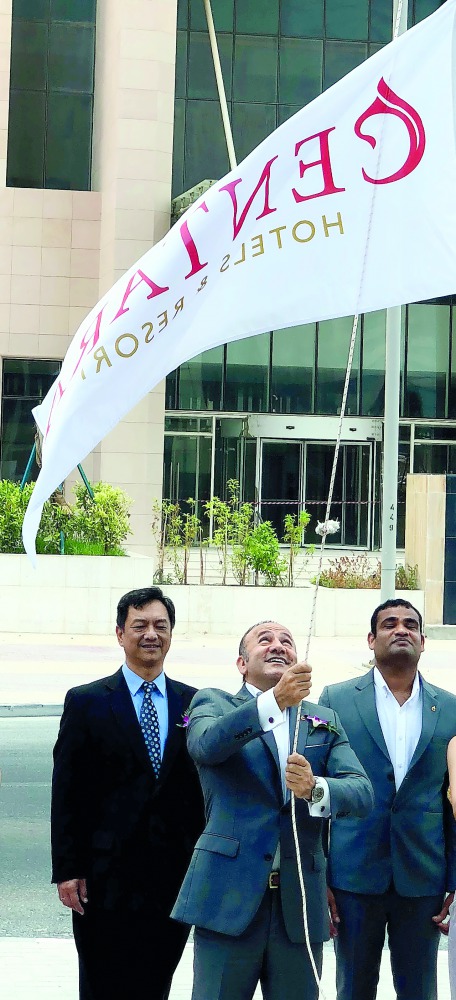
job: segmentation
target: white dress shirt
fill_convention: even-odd
[[[378,668],[374,666],[374,682],[375,698],[378,717],[390,758],[393,766],[396,788],[398,790],[408,770],[421,734],[422,724],[422,694],[418,671],[415,676],[411,694],[404,704],[400,705],[384,679]]]
[[[288,757],[290,753],[289,709],[280,710],[272,689],[262,692],[248,682],[245,687],[256,698],[260,723],[264,732],[272,731],[277,747],[280,765],[283,799],[285,803],[288,799],[290,794],[285,781],[285,770]],[[310,815],[319,818],[328,818],[330,814],[330,795],[328,783],[324,777],[318,777],[318,784],[324,788],[325,796],[317,803],[307,802]]]
[[[157,689],[151,690],[151,698],[156,708],[159,722],[160,738],[161,759],[163,759],[164,750],[168,732],[168,708],[167,699],[166,678],[163,671],[153,679]],[[143,678],[133,671],[124,663],[122,667],[122,671],[129,690],[138,720],[139,722],[142,704],[144,699]]]

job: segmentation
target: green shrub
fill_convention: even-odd
[[[121,544],[131,532],[129,524],[129,508],[132,500],[119,488],[107,483],[99,482],[92,485],[93,495],[92,499],[83,484],[76,484],[74,490],[76,497],[76,502],[72,510],[71,524],[68,531],[69,537],[77,540],[101,545],[102,549],[101,554],[108,554],[114,550],[118,550]]]
[[[257,584],[259,573],[264,576],[268,585],[273,586],[283,582],[282,575],[287,570],[287,562],[280,555],[279,542],[275,530],[268,520],[255,526],[250,532],[245,541],[246,564],[255,572],[255,584]]]
[[[323,570],[320,576],[320,585],[331,588],[354,589],[381,589],[381,562],[377,559],[377,566],[373,568],[371,563],[366,555],[363,553],[358,555],[340,557],[329,561],[329,567]],[[413,590],[418,589],[418,571],[417,566],[413,567],[397,565],[395,579],[395,587],[399,590]]]

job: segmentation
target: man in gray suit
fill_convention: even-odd
[[[328,893],[336,943],[338,1000],[375,1000],[382,950],[387,929],[396,1000],[437,1000],[436,966],[439,931],[447,932],[445,921],[456,884],[456,827],[446,795],[448,784],[446,753],[449,739],[456,733],[456,696],[425,682],[416,667],[425,644],[420,613],[407,601],[395,598],[380,605],[373,614],[367,642],[374,655],[374,667],[362,677],[326,687],[320,703],[337,711],[354,750],[364,766],[374,788],[375,808],[366,820],[332,818],[328,878]]]
[[[188,730],[188,749],[197,766],[205,798],[207,824],[196,846],[172,915],[177,920],[196,925],[193,1000],[251,1000],[260,979],[265,1000],[316,1000],[318,992],[305,941],[303,913],[292,830],[289,794],[295,792],[299,846],[307,903],[308,932],[316,968],[321,973],[322,942],[330,936],[325,883],[326,865],[322,842],[323,818],[330,815],[366,817],[372,807],[372,789],[334,713],[307,701],[301,707],[298,752],[290,754],[296,721],[296,707],[310,690],[310,667],[298,662],[293,637],[287,628],[270,620],[251,627],[241,641],[237,665],[245,682],[236,696],[214,689],[200,690],[191,703]]]

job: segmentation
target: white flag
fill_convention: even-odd
[[[265,331],[373,310],[454,292],[456,283],[456,184],[454,62],[456,0],[449,0],[434,14],[391,43],[278,128],[237,167],[196,202],[163,239],[142,257],[97,304],[74,336],[57,379],[42,404],[32,411],[43,435],[42,468],[24,520],[23,537],[26,550],[32,554],[44,500],[147,392],[178,365],[207,349]]]

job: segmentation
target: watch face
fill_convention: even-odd
[[[312,803],[317,803],[323,799],[324,795],[324,788],[320,785],[316,785],[312,790],[311,795],[311,799]]]

